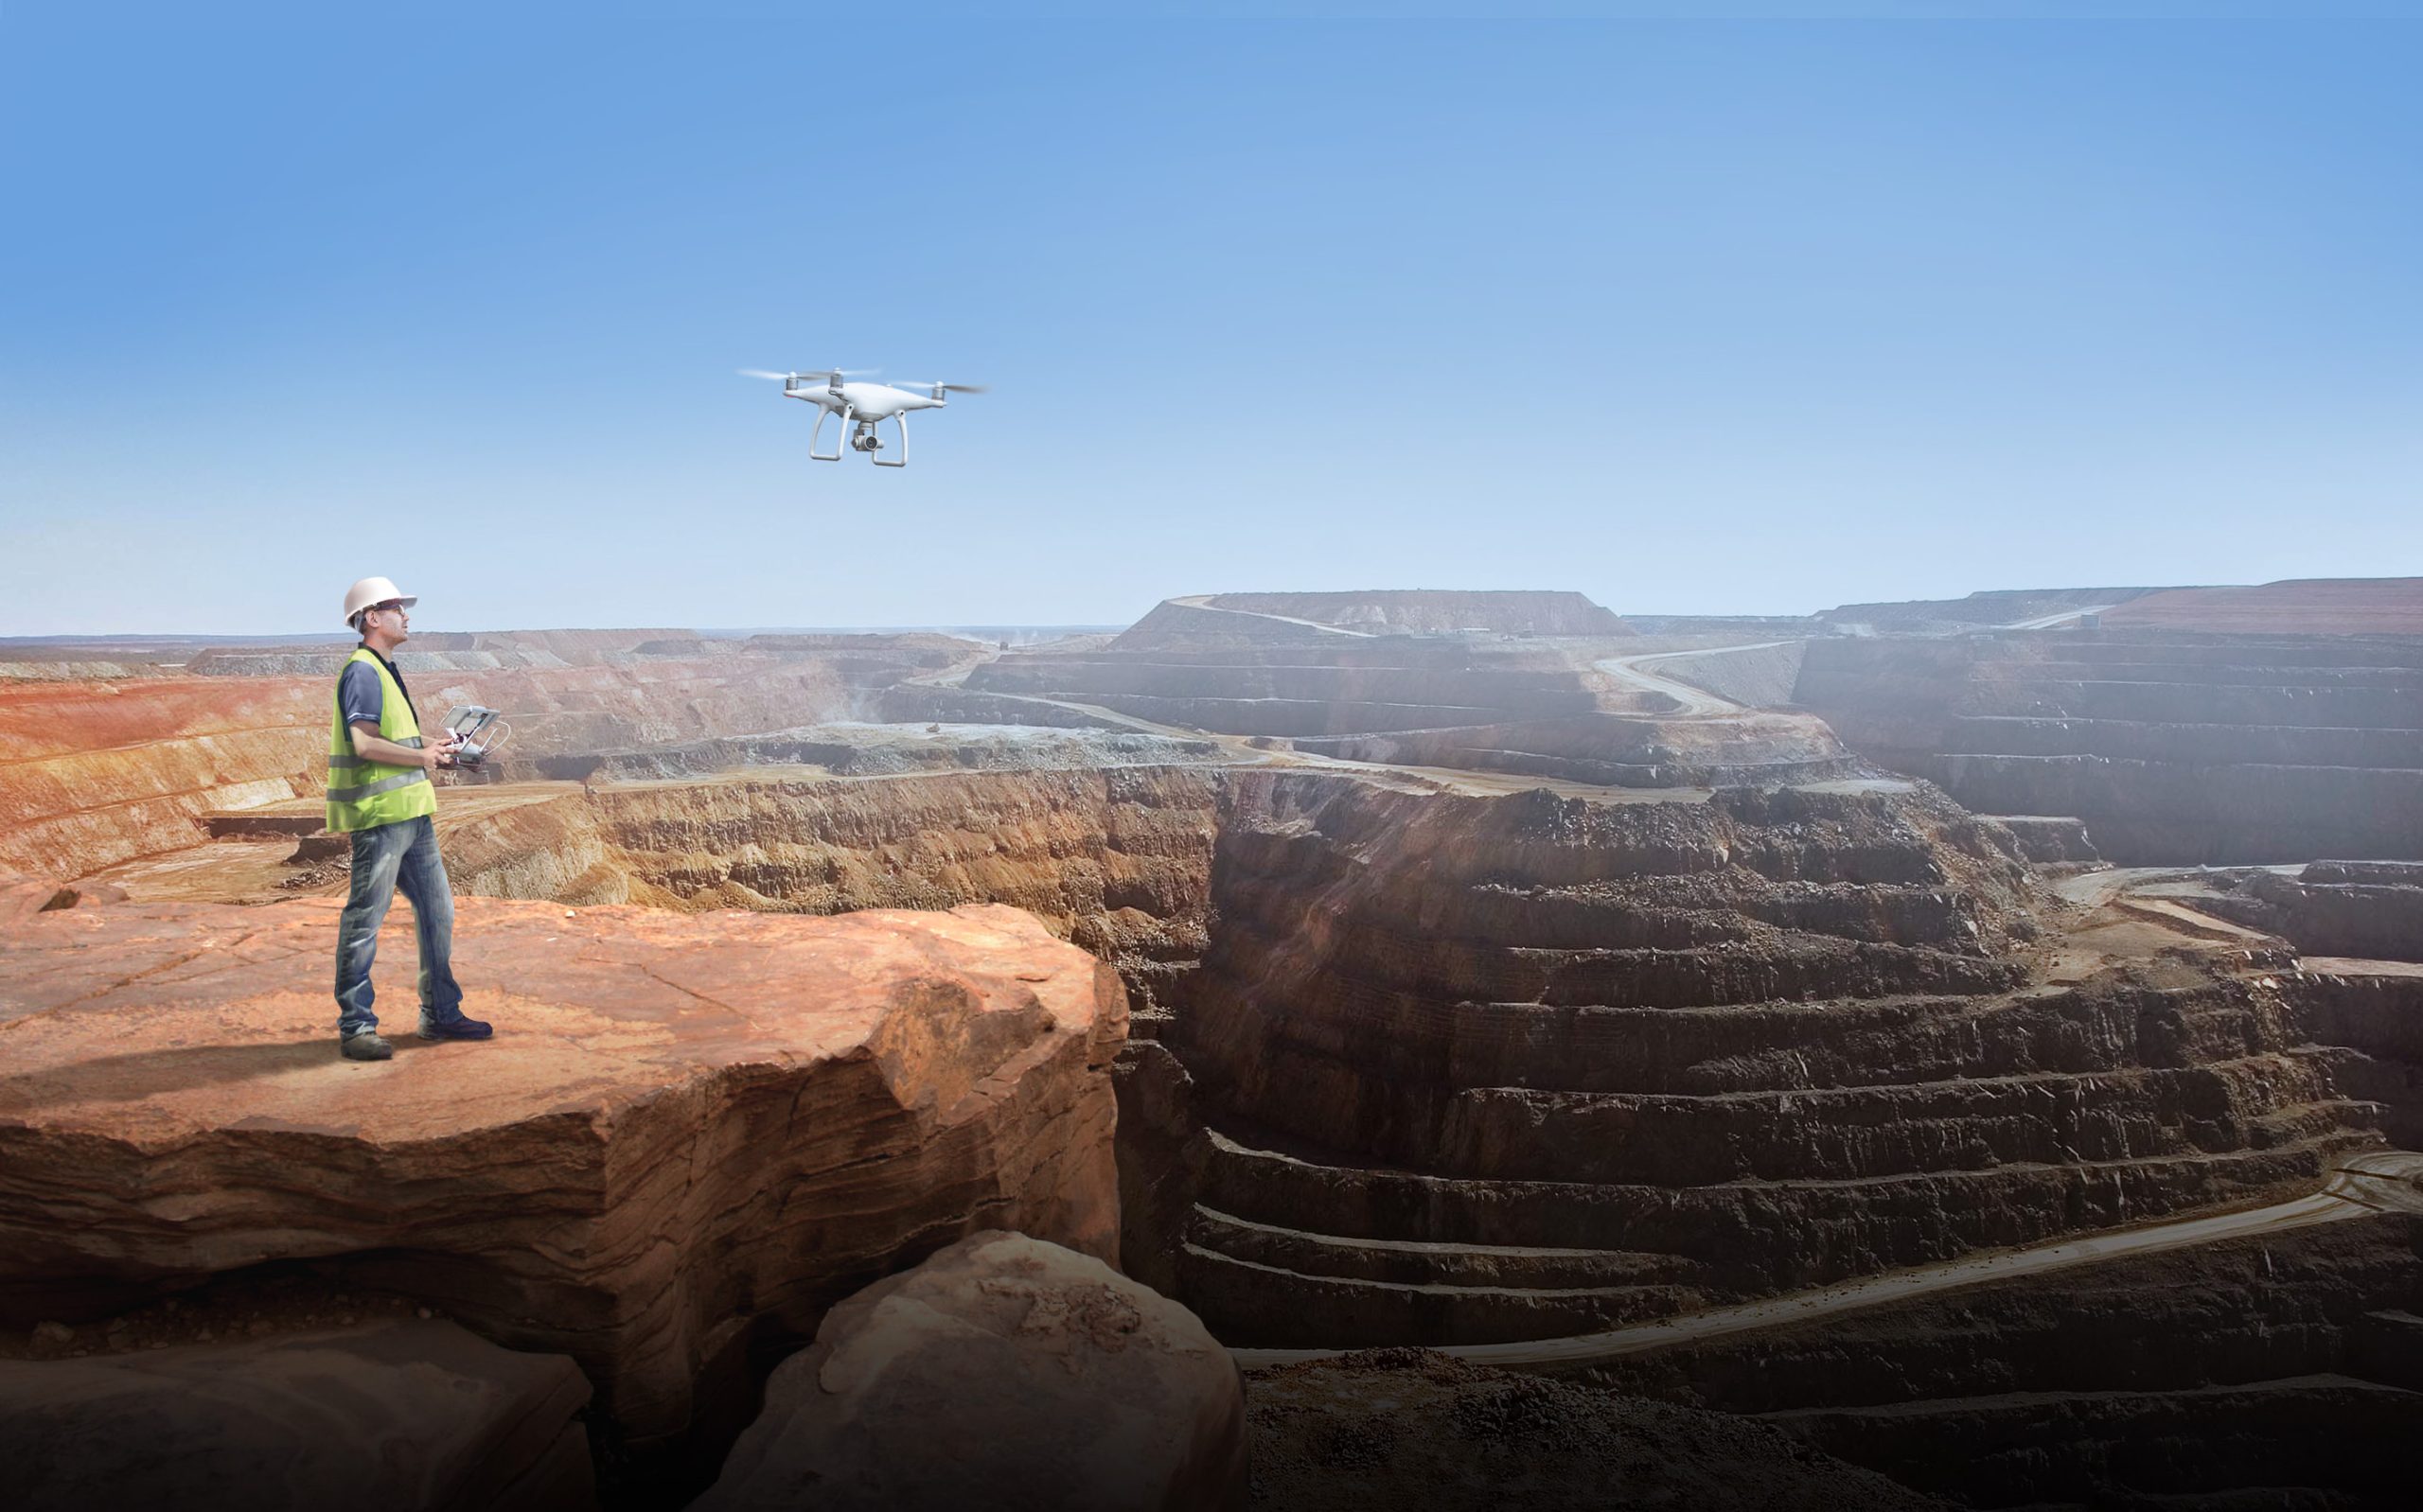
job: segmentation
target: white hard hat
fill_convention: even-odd
[[[359,613],[365,608],[394,600],[408,607],[416,603],[416,597],[403,594],[390,579],[380,576],[371,576],[357,581],[346,593],[345,601],[345,621],[350,626]]]

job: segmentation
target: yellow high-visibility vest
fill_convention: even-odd
[[[327,828],[339,833],[365,830],[435,813],[434,789],[424,768],[380,764],[355,755],[352,731],[346,723],[340,696],[332,722],[327,790]],[[379,732],[382,738],[401,746],[419,749],[424,745],[411,706],[382,660],[367,647],[358,647],[345,665],[363,660],[375,669],[383,692]]]

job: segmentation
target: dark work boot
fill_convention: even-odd
[[[441,1020],[425,1013],[419,1019],[418,1035],[425,1040],[482,1040],[492,1036],[492,1028],[488,1023],[463,1016],[458,1012]]]
[[[343,1058],[360,1061],[384,1061],[390,1059],[393,1053],[392,1044],[374,1030],[363,1030],[359,1032],[340,1035],[340,1048]]]

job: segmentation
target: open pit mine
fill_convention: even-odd
[[[416,635],[397,657],[419,706],[503,709],[518,734],[496,765],[443,783],[436,824],[457,900],[455,967],[492,1043],[416,1042],[378,1064],[337,1056],[328,980],[350,843],[321,827],[337,642],[0,642],[0,1447],[19,1506],[602,1507],[1687,1506],[2348,1509],[2413,1506],[2423,1400],[2423,579],[2004,592],[1763,619],[1622,616],[1574,592],[1340,591],[1173,597],[1122,633],[1007,645],[948,637],[565,630]],[[398,907],[380,951],[388,1003],[408,1005],[413,933]]]

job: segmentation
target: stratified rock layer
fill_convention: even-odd
[[[17,1512],[79,1512],[97,1507],[172,1507],[193,1512],[314,1512],[342,1507],[353,1512],[575,1512],[593,1505],[589,1438],[575,1414],[590,1400],[591,1387],[569,1358],[503,1350],[447,1322],[404,1320],[310,1334],[50,1363],[0,1362],[0,1461],[11,1467],[9,1503]]]
[[[1245,1487],[1243,1385],[1228,1354],[1189,1311],[1094,1260],[1021,1234],[978,1234],[845,1301],[828,1316],[813,1345],[779,1366],[767,1385],[765,1413],[742,1436],[699,1512],[743,1512],[812,1506],[831,1512],[939,1512],[974,1507],[1057,1512],[1141,1512],[1233,1506]]]
[[[410,1038],[410,936],[399,907],[383,945],[396,1060],[373,1065],[337,1058],[327,981],[339,905],[313,899],[256,908],[198,905],[77,908],[43,915],[0,936],[0,1315],[14,1323],[91,1315],[154,1290],[275,1259],[333,1261],[352,1282],[425,1297],[501,1344],[575,1355],[627,1433],[645,1437],[684,1426],[698,1380],[760,1335],[805,1337],[833,1301],[974,1229],[1010,1225],[1100,1257],[1113,1254],[1117,1221],[1109,1065],[1125,1035],[1125,993],[1113,971],[1002,906],[810,920],[746,914],[691,915],[463,900],[454,958],[473,1012],[498,1025],[492,1043],[439,1046]]]

